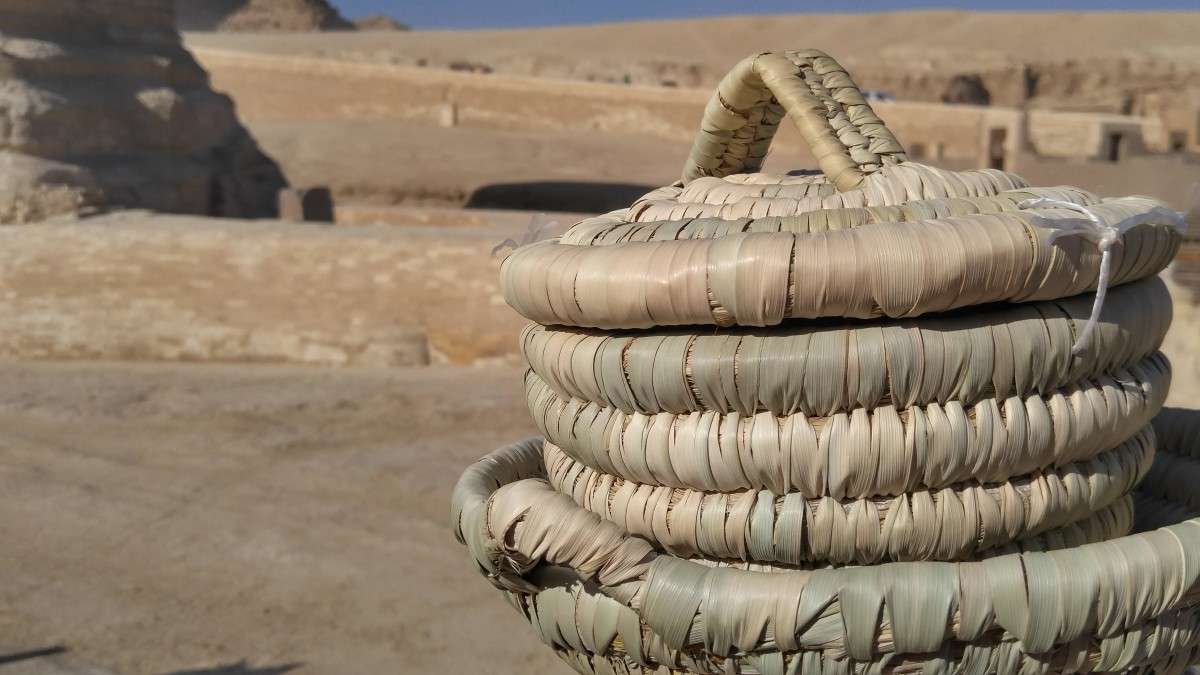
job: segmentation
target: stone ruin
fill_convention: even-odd
[[[0,81],[0,167],[0,223],[31,222],[55,215],[107,208],[141,208],[167,212],[232,217],[270,217],[276,214],[276,193],[287,184],[277,165],[263,153],[236,117],[231,99],[211,89],[207,73],[184,47],[176,29],[173,0],[0,0],[0,34],[5,39],[0,60],[4,78]]]
[[[942,103],[953,104],[964,104],[985,106],[991,104],[991,96],[980,75],[976,74],[956,74],[950,80],[941,97]]]
[[[179,29],[187,31],[248,31],[252,32],[354,30],[356,26],[347,20],[326,0],[175,0]]]

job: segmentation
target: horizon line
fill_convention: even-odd
[[[1140,7],[1088,9],[1036,8],[1017,8],[969,9],[951,6],[939,7],[904,7],[893,9],[870,9],[856,10],[852,8],[836,11],[796,11],[738,12],[620,19],[606,19],[571,21],[547,24],[455,26],[449,25],[409,26],[412,32],[457,31],[497,31],[589,27],[641,23],[664,23],[671,22],[802,16],[851,16],[905,14],[956,14],[983,15],[1047,15],[1051,14],[1074,15],[1099,15],[1122,14],[1154,15],[1163,14],[1200,15],[1200,9],[1161,7],[1144,8]],[[383,15],[390,16],[385,12],[370,12],[362,14],[347,15],[352,19]],[[403,17],[393,16],[397,20],[403,21]]]

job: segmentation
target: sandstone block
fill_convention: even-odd
[[[333,223],[335,219],[333,198],[329,189],[325,187],[315,187],[302,189],[286,188],[279,191],[278,198],[279,219],[295,222],[306,222]]]

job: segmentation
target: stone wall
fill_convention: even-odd
[[[872,105],[909,151],[910,157],[918,161],[975,167],[981,160],[980,140],[985,124],[985,117],[994,115],[996,109],[967,105],[947,105],[928,103],[900,102],[885,102]],[[1007,125],[1012,122],[1006,117],[1002,123]]]
[[[0,29],[6,43],[0,67],[0,223],[27,222],[62,213],[109,207],[133,207],[184,213],[250,217],[273,215],[275,192],[286,183],[281,173],[238,122],[231,99],[212,90],[206,73],[183,46],[175,29],[172,0],[0,0]]]
[[[1032,111],[1029,116],[1029,127],[1031,140],[1038,153],[1047,157],[1102,159],[1109,158],[1114,134],[1121,138],[1118,154],[1121,158],[1145,154],[1151,150],[1165,149],[1165,134],[1161,122],[1154,118],[1143,119],[1112,115],[1042,111]]]
[[[491,256],[492,247],[510,234],[486,228],[400,227],[343,227],[210,219],[126,212],[70,223],[49,223],[33,228],[0,228],[0,269],[5,271],[0,298],[0,358],[268,362],[374,366],[514,360],[522,319],[504,303],[498,290],[500,260]]]
[[[648,136],[683,142],[691,141],[710,91],[698,89],[665,89],[491,75],[483,76],[436,69],[385,65],[306,57],[256,55],[199,48],[197,55],[214,75],[218,86],[234,96],[247,120],[300,122],[336,119],[391,120],[434,125],[442,124],[445,107],[453,105],[455,125],[484,129],[601,132]],[[1011,157],[1030,150],[1053,157],[1093,158],[1103,156],[1107,129],[1121,129],[1131,138],[1130,155],[1142,150],[1141,138],[1162,137],[1162,126],[1156,119],[1104,114],[1032,111],[1027,118],[1015,108],[895,101],[874,104],[874,108],[905,145],[927,160],[965,166],[984,166],[988,163],[989,133],[994,129],[1004,129],[1006,153]],[[775,150],[796,150],[802,146],[791,125],[783,125]],[[296,92],[304,92],[306,105],[298,106]]]
[[[941,102],[957,78],[972,78],[984,87],[993,106],[1134,115],[1158,118],[1187,150],[1200,151],[1197,117],[1200,113],[1200,54],[1195,47],[1200,28],[1200,12],[983,12],[946,10],[887,12],[731,17],[505,30],[419,31],[401,40],[349,34],[317,43],[284,35],[240,44],[241,48],[262,53],[321,55],[351,60],[447,68],[463,61],[496,74],[712,90],[731,65],[749,54],[769,48],[819,48],[836,57],[863,87],[889,92],[904,101]],[[237,41],[209,39],[209,46],[238,46]]]

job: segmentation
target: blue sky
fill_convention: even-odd
[[[601,0],[550,1],[544,0],[427,0],[420,2],[409,0],[331,0],[347,15],[352,17],[376,13],[388,14],[417,28],[474,28],[536,26],[603,22],[639,19],[674,18],[736,14],[814,12],[864,12],[921,8],[951,8],[985,10],[1172,10],[1200,10],[1200,0],[1034,0],[948,1],[915,4],[881,0],[812,0],[805,2],[785,2],[781,0],[750,0],[739,2],[724,0]]]

